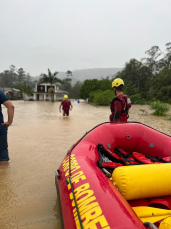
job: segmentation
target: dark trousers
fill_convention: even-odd
[[[7,161],[9,160],[8,151],[7,135],[8,128],[5,126],[0,124],[0,161]]]

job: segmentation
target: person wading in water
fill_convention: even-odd
[[[112,87],[114,92],[116,96],[111,102],[111,106],[110,107],[112,114],[109,116],[110,122],[127,122],[128,116],[129,118],[128,112],[131,106],[131,102],[130,98],[126,95],[123,94],[123,89],[124,83],[122,79],[118,78],[116,78],[112,83]]]
[[[62,105],[63,115],[64,116],[66,116],[64,115],[69,116],[69,109],[71,111],[73,107],[71,103],[68,99],[68,96],[66,95],[64,95],[64,99],[61,103],[59,107],[59,111],[61,114],[61,107]]]

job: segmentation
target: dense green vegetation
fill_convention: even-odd
[[[22,97],[25,93],[29,96],[33,93],[33,89],[35,85],[37,82],[33,81],[33,77],[30,76],[30,74],[25,72],[23,68],[21,68],[17,69],[14,65],[9,66],[9,70],[5,70],[4,72],[0,73],[0,87],[1,89],[6,88],[16,88],[20,90],[20,94]],[[51,72],[48,68],[48,74],[44,73],[40,74],[40,78],[39,83],[50,83],[51,85],[54,83],[59,83],[60,87],[60,89],[69,92],[69,97],[72,98],[78,99],[79,97],[80,88],[82,84],[79,80],[74,85],[70,84],[72,83],[72,73],[69,69],[66,73],[66,78],[62,80],[56,77],[58,73],[58,72],[51,73]],[[53,91],[51,90],[50,92],[52,97],[52,102],[53,100]]]
[[[77,99],[80,98],[86,99],[88,98],[90,102],[99,105],[109,105],[111,100],[114,96],[111,86],[111,82],[116,78],[122,78],[125,84],[124,91],[125,94],[129,95],[133,104],[150,104],[151,102],[158,101],[171,104],[171,42],[166,44],[166,48],[164,52],[160,50],[159,46],[154,46],[150,49],[145,52],[146,56],[139,61],[133,58],[126,63],[123,69],[111,78],[107,77],[100,80],[96,79],[88,79],[83,82],[78,81],[72,86],[72,73],[69,69],[66,73],[66,78],[62,80],[57,78],[57,82],[60,84],[60,89],[69,92],[69,97]],[[24,85],[34,86],[34,83],[31,79],[30,75],[23,70],[23,68],[16,69],[15,65],[11,65],[9,69],[4,71],[5,72],[0,73],[0,88],[7,87],[26,88]],[[44,77],[44,83],[47,79],[46,74],[42,74],[39,76]],[[55,78],[58,73],[59,72],[55,72]],[[52,74],[50,71],[48,74]],[[51,83],[50,81],[47,82]]]
[[[89,102],[94,103],[98,105],[109,105],[111,100],[114,96],[114,94],[112,90],[111,89],[111,79],[110,81],[108,77],[107,79],[97,80],[98,79],[89,80],[85,80],[80,89],[80,97],[84,99],[89,99]]]
[[[171,43],[167,43],[165,52],[162,52],[158,46],[154,46],[150,49],[145,52],[147,56],[143,58],[139,61],[133,58],[128,62],[126,63],[124,68],[119,72],[109,81],[109,78],[100,80],[95,79],[91,80],[85,80],[80,89],[80,96],[85,99],[89,97],[89,101],[98,105],[109,105],[109,101],[114,97],[114,92],[112,95],[111,82],[116,78],[122,78],[125,84],[124,93],[130,96],[131,100],[133,104],[148,104],[151,102],[158,100],[165,103],[171,103]],[[111,90],[111,93],[108,92]]]

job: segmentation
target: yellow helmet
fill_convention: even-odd
[[[122,79],[120,78],[116,78],[112,83],[112,88],[115,87],[117,87],[121,85],[124,85],[124,83]]]
[[[66,95],[64,95],[64,99],[67,99],[69,97]]]

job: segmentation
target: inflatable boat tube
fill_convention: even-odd
[[[97,144],[101,144],[112,152],[117,148],[121,148],[130,155],[133,152],[137,152],[152,156],[165,157],[171,157],[171,137],[140,123],[104,123],[98,125],[88,132],[70,148],[56,172],[55,180],[61,204],[61,210],[63,221],[63,227],[66,229],[119,229],[123,228],[140,229],[145,229],[146,227],[138,217],[130,205],[121,194],[107,175],[98,167],[99,155],[97,148]],[[161,167],[164,171],[168,170],[167,176],[158,169],[157,172],[154,168],[155,174],[151,182],[156,185],[160,192],[165,195],[170,193],[170,189],[169,184],[171,175],[169,171],[170,167],[165,167],[169,164],[164,164],[164,167]],[[137,183],[132,181],[128,182],[126,179],[126,184],[131,188],[136,191],[131,194],[136,206],[136,201],[137,197],[136,192],[140,192],[137,187]],[[129,165],[122,168],[129,169],[138,167],[140,168],[144,168],[143,172],[138,174],[142,176],[146,168],[145,165]],[[145,174],[143,182],[150,179],[147,171]],[[143,185],[141,184],[142,180],[139,178],[138,188],[142,189]],[[164,185],[167,190],[166,193],[160,188]],[[146,188],[152,187],[152,183],[148,183]],[[157,164],[149,166],[158,166]],[[154,194],[157,193],[153,189]],[[123,167],[118,167],[117,170]],[[151,169],[148,171],[152,173]],[[163,182],[163,176],[165,177]],[[128,173],[129,176],[130,169]]]
[[[112,179],[114,183],[115,183],[123,197],[127,200],[141,199],[146,198],[165,196],[167,196],[171,195],[171,163],[167,163],[163,164],[151,164],[145,165],[127,166],[117,167],[114,171],[112,175]]]

